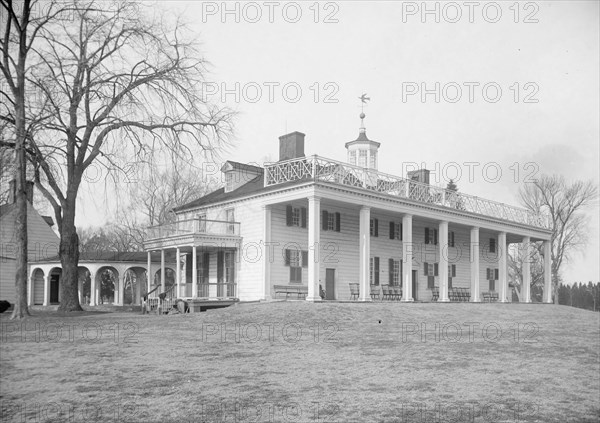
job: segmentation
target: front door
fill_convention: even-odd
[[[416,302],[417,298],[417,291],[418,271],[416,270],[412,270],[412,290],[413,298]]]
[[[50,302],[51,304],[55,304],[59,303],[59,283],[60,275],[51,275],[50,282]]]
[[[327,300],[335,300],[335,269],[328,269],[330,268],[326,269],[326,284],[325,289],[326,293],[325,298]]]

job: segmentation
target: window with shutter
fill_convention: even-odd
[[[494,269],[494,278],[492,279],[497,280],[499,279],[499,269]]]
[[[430,243],[429,232],[429,228],[424,228],[424,240],[425,244],[429,244]]]
[[[307,209],[304,207],[303,207],[299,210],[301,210],[301,226],[302,228],[306,228],[307,226]]]
[[[424,275],[427,276],[429,275],[428,268],[429,270],[428,264],[426,261],[424,264]]]
[[[495,281],[493,280],[489,280],[489,289],[490,291],[494,291],[495,289]]]
[[[435,280],[434,276],[428,276],[427,281],[428,285],[428,289],[431,289],[435,287]]]
[[[302,251],[302,267],[308,267],[308,251]]]
[[[449,246],[451,247],[455,247],[455,234],[452,230],[449,234]]]
[[[322,212],[322,230],[327,231],[328,229],[328,223],[329,221],[328,216],[328,212],[324,210]]]
[[[434,245],[438,245],[438,230],[436,229],[433,230],[434,238],[433,243]]]
[[[378,257],[374,257],[374,283],[375,285],[379,285],[380,265],[380,258]]]
[[[434,266],[434,276],[438,276],[439,274],[439,267],[438,263],[435,263]]]
[[[389,222],[389,239],[394,239],[395,235],[394,224],[394,222]]]
[[[289,206],[286,206],[286,225],[288,226],[292,226],[292,217],[293,209],[291,205],[287,205]]]
[[[340,232],[341,222],[341,214],[338,212],[336,212],[335,215],[335,231]]]
[[[489,241],[489,252],[491,253],[495,253],[496,251],[496,239],[494,238],[490,238]]]
[[[374,218],[371,218],[370,221],[370,235],[376,237],[378,237],[378,219]]]
[[[389,274],[388,283],[389,285],[393,285],[394,277],[393,273],[394,271],[394,261],[391,257],[388,261],[388,276]]]

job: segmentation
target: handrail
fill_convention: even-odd
[[[516,222],[546,229],[550,229],[549,217],[543,213],[534,213],[526,209],[434,186],[421,182],[334,160],[314,155],[269,164],[265,164],[264,181],[265,186],[270,186],[292,181],[307,180],[328,182],[400,197],[415,201],[421,202]]]

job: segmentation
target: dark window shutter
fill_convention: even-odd
[[[308,267],[308,251],[302,251],[302,267]]]
[[[379,270],[380,270],[379,266],[380,264],[379,257],[374,257],[374,279],[375,285],[379,285]]]
[[[436,245],[438,245],[438,230],[436,229],[434,229],[434,240],[433,244]]]
[[[428,288],[430,289],[434,288],[435,284],[435,280],[433,276],[428,276],[427,283],[428,281]]]
[[[335,230],[338,232],[340,232],[340,228],[341,224],[340,222],[341,218],[341,214],[338,212],[336,212],[335,215]]]
[[[378,219],[374,219],[374,236],[377,237],[378,237]]]
[[[404,261],[400,260],[399,265],[399,283],[402,287],[402,283],[403,267],[403,262]],[[411,274],[410,277],[412,276]]]
[[[456,277],[456,265],[453,264],[452,267],[452,277]]]
[[[426,261],[424,264],[424,275],[427,276],[428,276],[428,264]]]
[[[393,277],[394,261],[391,257],[388,262],[389,264],[389,285],[393,285]]]
[[[400,236],[400,240],[403,240],[403,226],[404,225],[400,224],[400,232],[399,230],[400,234],[399,234]]]
[[[454,232],[452,232],[454,231],[450,232],[450,247],[454,247],[455,245]]]
[[[302,207],[301,210],[301,226],[302,228],[306,228],[307,226],[307,209],[304,207]]]
[[[218,283],[222,283],[224,278],[224,251],[218,251],[217,256],[217,281]]]
[[[494,291],[495,289],[495,282],[494,280],[490,280],[489,283],[489,289],[490,291]]]
[[[448,280],[448,289],[451,289],[452,287],[452,277],[449,277]]]
[[[425,236],[424,234],[425,239],[424,240],[425,244],[429,244],[429,228],[425,228]]]
[[[389,225],[389,237],[390,239],[394,239],[394,222],[390,222]]]
[[[292,226],[293,222],[292,216],[293,210],[291,205],[287,205],[289,206],[286,206],[286,225],[288,226]]]
[[[438,263],[435,263],[434,266],[434,276],[438,276],[439,272],[439,267]]]
[[[325,232],[328,228],[328,212],[326,211],[322,211],[322,228]]]
[[[495,253],[496,251],[496,240],[494,238],[490,238],[489,243],[489,252],[491,253]]]
[[[490,268],[486,268],[486,279],[489,280],[491,279],[490,274]]]
[[[286,266],[290,266],[290,251],[291,250],[287,249],[285,251],[285,264]]]
[[[492,279],[497,280],[499,279],[499,269],[494,269],[494,278]]]

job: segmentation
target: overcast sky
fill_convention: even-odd
[[[599,2],[593,1],[509,2],[479,2],[471,8],[463,2],[427,2],[428,14],[421,2],[381,1],[301,2],[169,2],[171,11],[184,11],[202,46],[202,52],[212,64],[205,89],[206,98],[216,104],[224,103],[238,111],[235,146],[224,158],[244,162],[278,159],[278,136],[294,131],[306,133],[306,153],[346,161],[344,143],[358,137],[361,93],[372,98],[365,109],[367,133],[371,139],[381,142],[379,170],[398,175],[413,162],[437,172],[433,181],[444,185],[452,177],[463,192],[517,205],[517,190],[527,177],[547,173],[559,173],[570,179],[592,179],[598,184],[599,148]],[[590,214],[591,241],[586,253],[578,256],[563,272],[566,281],[600,279],[598,205]],[[80,225],[96,215],[97,205],[85,200],[79,213]]]

